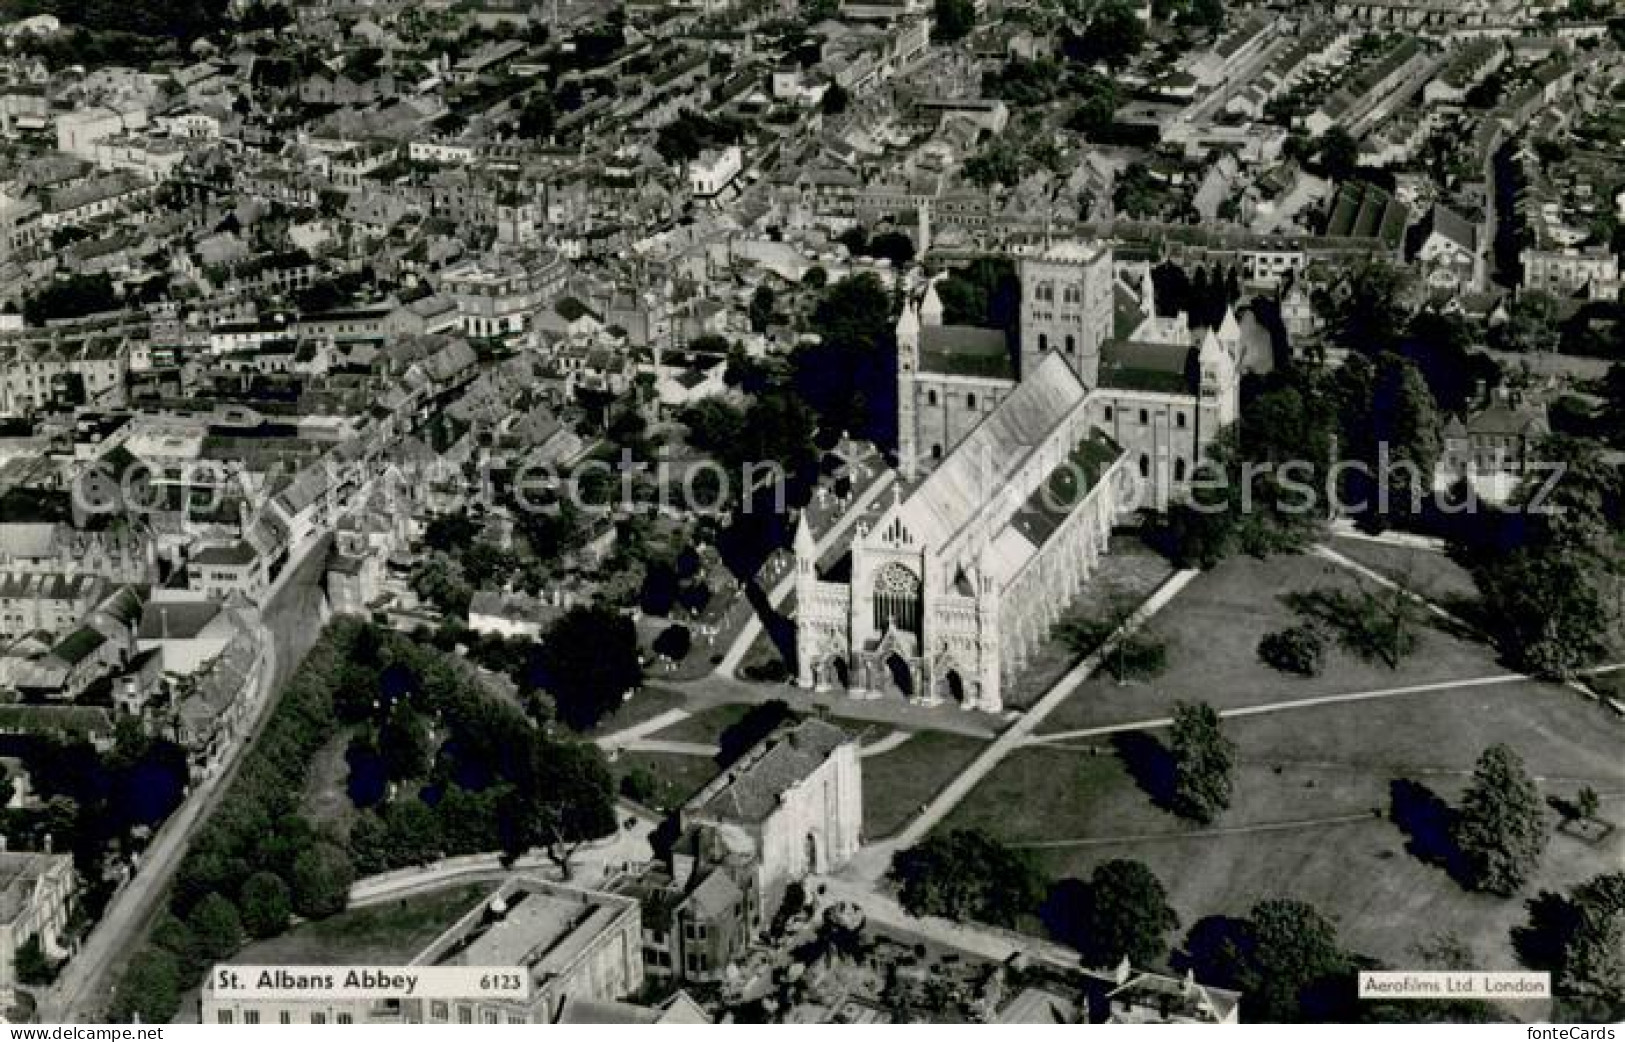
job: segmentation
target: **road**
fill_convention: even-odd
[[[322,581],[329,540],[322,538],[292,560],[272,587],[261,615],[261,626],[271,636],[256,698],[254,719],[246,735],[231,747],[221,768],[197,785],[161,829],[145,853],[137,875],[116,894],[81,947],[40,1002],[39,1020],[49,1023],[83,1023],[99,1019],[112,998],[114,983],[163,907],[168,888],[197,828],[208,819],[239,769],[245,752],[263,728],[283,685],[319,635],[323,621]]]

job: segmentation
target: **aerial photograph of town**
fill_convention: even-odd
[[[151,1040],[254,1026],[420,1025],[461,1036],[485,1025],[798,1025],[842,1032],[896,1025],[1377,1025],[1533,1039],[1615,1039],[1625,1008],[1625,4],[1613,0],[0,0],[0,1029],[9,1038]]]

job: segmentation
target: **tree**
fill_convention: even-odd
[[[402,781],[426,777],[432,764],[434,751],[430,736],[428,720],[408,706],[397,706],[380,728],[377,742],[386,774],[391,781]]]
[[[1442,427],[1435,400],[1421,373],[1414,364],[1394,354],[1386,353],[1378,358],[1369,412],[1372,440],[1378,452],[1368,461],[1380,468],[1385,458],[1388,462],[1386,488],[1388,508],[1403,514],[1414,511],[1430,489],[1435,468],[1442,449]],[[1382,511],[1383,499],[1379,488],[1378,510]]]
[[[1249,1020],[1262,1023],[1318,1022],[1348,1019],[1347,996],[1351,961],[1339,945],[1334,925],[1309,904],[1291,899],[1271,899],[1257,903],[1243,920],[1208,918],[1196,924],[1187,937],[1182,962],[1204,983],[1241,991],[1246,997]]]
[[[1019,309],[1019,282],[1013,262],[1004,257],[979,257],[962,268],[954,270],[936,282],[936,290],[943,307],[945,323],[951,325],[971,325],[997,329],[1008,329],[1016,322]]]
[[[828,86],[820,99],[820,109],[824,115],[839,115],[846,111],[850,102],[849,92],[839,84],[831,82]]]
[[[165,949],[149,945],[135,955],[119,984],[112,1012],[116,1021],[128,1022],[137,1018],[146,1023],[168,1024],[178,1010],[182,986],[182,981],[175,956]]]
[[[1343,347],[1375,357],[1398,346],[1409,324],[1411,308],[1409,302],[1413,278],[1405,271],[1390,263],[1374,261],[1359,267],[1349,276],[1346,295],[1335,300],[1331,309],[1333,335]]]
[[[241,947],[244,938],[243,927],[238,911],[231,901],[218,893],[211,893],[196,905],[188,915],[187,923],[196,942],[198,952],[205,961],[220,961],[232,955]]]
[[[792,385],[797,394],[816,413],[824,429],[870,436],[890,445],[893,441],[894,400],[896,391],[894,321],[891,296],[875,274],[865,273],[843,279],[824,288],[811,318],[810,329],[820,337],[818,344],[801,348],[792,356]]]
[[[1055,100],[1060,94],[1065,78],[1065,70],[1058,62],[1046,57],[1032,58],[1012,57],[1002,68],[990,69],[983,74],[982,91],[984,96],[1004,100],[1015,106],[1039,106]]]
[[[684,407],[678,414],[678,420],[687,427],[689,445],[719,457],[737,443],[745,427],[745,412],[721,397],[707,397]]]
[[[1554,988],[1579,1015],[1573,1019],[1615,1023],[1625,1017],[1625,871],[1596,876],[1575,889],[1570,900],[1575,912],[1575,927],[1565,942]]]
[[[1608,370],[1603,381],[1604,404],[1598,419],[1598,435],[1614,447],[1625,447],[1625,363],[1614,363]]]
[[[445,615],[452,617],[466,617],[475,590],[467,579],[462,565],[448,554],[433,551],[414,572],[410,581],[413,591]]]
[[[1068,49],[1069,55],[1086,64],[1104,63],[1114,69],[1120,69],[1130,63],[1143,47],[1146,39],[1146,30],[1133,6],[1121,0],[1108,0],[1095,9],[1082,33],[1072,41]]]
[[[1117,180],[1113,192],[1113,206],[1122,214],[1137,218],[1154,218],[1158,216],[1164,201],[1164,192],[1151,170],[1143,161],[1135,160],[1127,165]]]
[[[1539,789],[1516,753],[1503,743],[1488,747],[1480,757],[1457,814],[1453,837],[1461,855],[1468,882],[1476,889],[1503,896],[1515,894],[1539,867],[1549,836]]]
[[[972,0],[935,0],[933,11],[933,35],[938,42],[953,42],[962,39],[975,28],[975,8]]]
[[[1230,802],[1235,745],[1222,733],[1217,712],[1205,703],[1181,703],[1175,706],[1171,735],[1174,769],[1173,807],[1176,813],[1202,823],[1211,822]]]
[[[117,309],[119,305],[110,276],[104,274],[76,275],[56,280],[25,299],[23,309],[24,318],[29,325],[38,326],[52,319],[70,319]]]
[[[1310,677],[1319,675],[1324,663],[1325,636],[1320,626],[1311,621],[1266,634],[1258,644],[1259,659],[1278,670]]]
[[[1508,321],[1492,329],[1490,335],[1491,345],[1504,350],[1520,352],[1546,352],[1556,350],[1560,339],[1558,328],[1558,301],[1550,294],[1536,289],[1519,294],[1511,306]]]
[[[499,817],[507,828],[503,848],[512,856],[537,847],[544,849],[567,879],[573,872],[572,855],[584,843],[614,832],[617,826],[613,779],[598,747],[574,742],[556,742],[543,739],[533,742],[519,768],[512,793]]]
[[[552,136],[556,127],[558,113],[551,96],[547,91],[536,91],[528,95],[517,117],[515,129],[520,137],[529,140],[542,140]]]
[[[766,331],[774,316],[775,306],[775,295],[772,289],[764,283],[756,287],[749,302],[748,315],[752,330],[761,334]]]
[[[42,986],[50,984],[55,976],[55,967],[45,955],[40,936],[37,932],[17,948],[15,958],[15,974],[18,981],[29,986]]]
[[[1125,958],[1135,966],[1146,967],[1161,964],[1168,954],[1166,935],[1180,924],[1160,881],[1148,867],[1137,861],[1117,859],[1098,865],[1087,884],[1067,879],[1053,888],[1044,911],[1049,930],[1058,939],[1078,949],[1086,966],[1099,967],[1115,966]]]
[[[1367,661],[1380,661],[1393,668],[1414,651],[1419,643],[1420,607],[1408,592],[1396,586],[1376,591],[1363,588],[1353,593],[1333,588],[1321,588],[1308,593],[1289,595],[1288,602],[1299,612],[1309,617],[1310,623],[1336,632],[1342,645],[1350,652]]]
[[[674,624],[665,628],[655,639],[652,646],[652,651],[673,662],[681,662],[687,657],[692,647],[692,635],[688,627]]]
[[[1072,78],[1073,92],[1078,97],[1078,104],[1068,122],[1068,127],[1087,136],[1099,134],[1111,126],[1121,101],[1116,82],[1110,78],[1090,70],[1085,70]]]
[[[1565,1021],[1617,1022],[1625,1018],[1625,871],[1601,874],[1573,888],[1568,895],[1545,891],[1528,903],[1528,922],[1513,930],[1513,941],[1523,962],[1532,968],[1551,972],[1557,1001],[1553,1016]]]
[[[1225,26],[1227,14],[1223,0],[1191,0],[1184,19],[1187,24],[1213,32],[1220,32]]]
[[[1328,177],[1336,181],[1345,181],[1353,178],[1358,170],[1359,144],[1351,134],[1341,125],[1334,125],[1323,134],[1319,143],[1321,165]]]
[[[1485,607],[1484,617],[1499,647],[1518,668],[1545,676],[1564,678],[1587,666],[1606,651],[1605,637],[1616,623],[1614,602],[1603,585],[1607,574],[1604,564],[1593,553],[1570,543],[1559,542],[1517,548],[1487,557],[1472,570]]]
[[[354,880],[354,869],[347,852],[330,842],[319,841],[296,857],[292,867],[291,896],[293,908],[300,915],[307,918],[324,918],[343,910],[347,902],[349,890]]]
[[[895,854],[889,875],[900,885],[899,901],[912,916],[934,915],[958,921],[976,920],[998,926],[1013,926],[1019,917],[1036,909],[1043,893],[1042,875],[1028,853],[1007,847],[980,830],[957,829],[945,835],[934,834],[918,845]]]
[[[261,939],[278,935],[286,929],[292,909],[289,891],[285,882],[275,873],[262,871],[251,875],[245,882],[239,897],[243,927],[252,938]]]
[[[588,729],[620,705],[626,695],[642,684],[643,676],[636,630],[631,620],[613,609],[600,606],[582,606],[571,609],[552,626],[544,638],[541,659],[545,688],[555,697],[561,721],[581,732]]]
[[[383,833],[382,846],[384,859],[390,867],[427,864],[435,859],[443,852],[438,829],[439,820],[431,809],[416,797],[393,800],[382,812]]]
[[[868,241],[866,251],[867,255],[888,260],[896,267],[906,266],[915,257],[915,246],[909,234],[900,231],[892,230],[877,234]]]
[[[1595,819],[1600,809],[1600,798],[1595,789],[1588,785],[1580,788],[1577,793],[1575,801],[1575,808],[1581,821],[1590,821]]]

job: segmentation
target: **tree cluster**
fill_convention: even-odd
[[[864,273],[837,281],[823,289],[811,318],[810,329],[820,337],[818,344],[798,348],[792,358],[791,389],[816,415],[824,431],[870,438],[884,445],[895,444],[895,318],[892,298],[876,275]]]
[[[1141,862],[1118,859],[1099,864],[1088,880],[1066,879],[1052,887],[1041,911],[1051,936],[1077,949],[1087,967],[1116,967],[1124,958],[1137,968],[1161,965],[1169,953],[1167,934],[1179,927],[1179,918],[1170,904],[1165,888],[1155,874]]]
[[[923,843],[895,854],[890,875],[899,885],[899,900],[909,913],[916,916],[934,915],[958,921],[972,920],[1007,927],[1015,925],[1020,917],[1036,910],[1044,894],[1044,877],[1029,854],[1007,847],[980,830],[961,829],[928,837]]]
[[[449,855],[502,849],[512,855],[540,845],[565,862],[574,845],[615,829],[610,773],[596,748],[538,729],[520,710],[492,696],[466,664],[399,634],[343,619],[330,626],[296,672],[219,805],[199,831],[176,875],[166,916],[119,986],[114,1014],[164,1022],[173,1015],[175,1001],[206,964],[231,954],[248,938],[276,935],[294,915],[317,919],[342,911],[355,877]],[[375,755],[373,768],[397,784],[394,798],[360,810],[348,834],[312,824],[303,811],[307,766],[328,742],[347,729],[361,738],[352,748],[352,766]]]
[[[1553,989],[1557,997],[1554,1020],[1613,1024],[1625,1019],[1625,871],[1601,874],[1573,888],[1567,895],[1544,891],[1529,903],[1528,923],[1513,930],[1514,944],[1526,965],[1553,973]]]

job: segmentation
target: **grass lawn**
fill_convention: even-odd
[[[956,776],[987,743],[979,739],[950,732],[917,732],[894,750],[862,759],[864,819],[864,834],[870,840],[887,836],[899,830],[934,795]]]
[[[1146,632],[1167,642],[1169,670],[1152,682],[1121,685],[1103,674],[1092,677],[1046,719],[1039,730],[1051,733],[1164,716],[1180,701],[1206,701],[1221,709],[1318,696],[1404,686],[1506,673],[1489,647],[1460,639],[1424,625],[1417,650],[1395,669],[1362,660],[1336,647],[1329,648],[1324,672],[1314,679],[1279,673],[1257,659],[1258,641],[1266,634],[1301,621],[1282,599],[1283,595],[1326,587],[1353,591],[1363,582],[1345,569],[1315,556],[1297,555],[1261,559],[1237,557],[1198,577],[1147,625]]]
[[[313,965],[360,964],[405,964],[497,887],[495,883],[460,884],[384,904],[348,910],[330,918],[301,923],[280,936],[250,944],[229,961],[242,965],[308,964]]]
[[[1062,625],[1069,621],[1087,622],[1100,617],[1103,608],[1118,600],[1138,605],[1175,571],[1167,560],[1133,537],[1113,537],[1109,554],[1063,613]],[[1011,708],[1023,708],[1034,703],[1083,657],[1064,641],[1053,635],[1039,646],[1016,681],[1004,694],[1004,703]]]
[[[1466,601],[1475,601],[1478,596],[1476,585],[1468,571],[1443,552],[1384,544],[1356,538],[1334,537],[1326,542],[1330,548],[1427,598],[1447,607]]]
[[[345,754],[353,734],[353,728],[343,727],[321,748],[310,763],[303,795],[301,813],[319,831],[331,831],[346,837],[357,812],[347,790],[349,767]]]
[[[628,728],[672,709],[682,708],[685,703],[685,697],[678,691],[652,684],[643,687],[612,713],[600,720],[587,735],[596,736],[612,733]]]
[[[740,721],[755,706],[740,704],[724,704],[701,710],[649,737],[664,741],[676,741],[715,745],[721,733]]]
[[[1625,767],[1617,753],[1625,741],[1625,723],[1563,688],[1529,682],[1395,698],[1388,701],[1295,710],[1226,722],[1226,731],[1239,746],[1233,806],[1208,830],[1185,822],[1153,805],[1107,739],[1020,750],[1002,763],[941,827],[977,826],[1014,843],[1083,840],[1075,845],[1037,849],[1038,858],[1052,877],[1085,876],[1101,861],[1122,857],[1143,861],[1162,879],[1186,927],[1208,914],[1242,915],[1261,898],[1287,895],[1308,901],[1338,921],[1344,945],[1401,966],[1414,961],[1410,948],[1439,934],[1453,934],[1472,949],[1482,968],[1517,968],[1507,931],[1525,918],[1522,899],[1503,900],[1466,892],[1443,871],[1407,852],[1407,836],[1388,818],[1390,783],[1403,778],[1425,786],[1447,802],[1456,803],[1477,755],[1489,743],[1507,740],[1525,760],[1546,794],[1568,797],[1587,782],[1604,794],[1603,817],[1625,820]],[[1625,862],[1623,829],[1597,845],[1554,834],[1540,874],[1525,893],[1564,888]],[[1227,834],[1208,831],[1307,821],[1320,823],[1277,830]]]
[[[657,795],[648,801],[652,809],[663,811],[675,810],[720,772],[713,758],[681,754],[622,750],[610,765],[618,787],[622,778],[635,769],[641,768],[655,778],[659,787]]]

